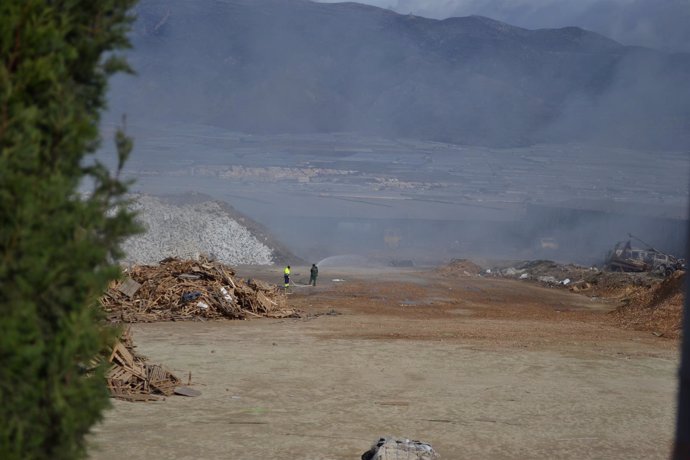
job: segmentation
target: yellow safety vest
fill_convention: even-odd
[[[290,270],[287,266],[284,270],[284,274],[286,275],[290,275]]]

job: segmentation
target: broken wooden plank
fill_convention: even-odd
[[[117,286],[117,290],[129,298],[132,298],[141,287],[141,284],[136,281],[130,277],[127,277],[124,281]]]
[[[113,348],[112,354],[109,359],[109,362],[116,362],[121,365],[125,367],[132,367],[134,364],[134,357],[126,347],[119,341]]]

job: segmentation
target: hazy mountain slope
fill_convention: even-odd
[[[595,33],[576,28],[530,31],[481,17],[454,18],[441,21],[405,15],[355,3],[321,4],[303,0],[143,0],[139,7],[131,59],[139,78],[118,78],[114,83],[112,102],[113,113],[128,112],[136,122],[154,117],[165,120],[205,122],[247,132],[313,132],[350,131],[478,144],[514,145],[545,141],[588,140],[638,146],[690,146],[690,84],[690,56],[668,54],[624,46]]]

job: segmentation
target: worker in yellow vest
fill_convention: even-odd
[[[290,273],[291,273],[289,265],[287,265],[284,270],[284,287],[286,291],[289,287],[290,281]]]

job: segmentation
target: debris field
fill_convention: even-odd
[[[277,287],[258,280],[243,280],[236,277],[233,269],[219,262],[203,258],[199,260],[183,260],[175,258],[167,258],[155,265],[136,265],[125,271],[123,280],[113,282],[100,300],[108,321],[116,323],[219,319],[246,319],[252,317],[266,317],[279,318],[297,316],[297,311],[287,307],[285,294]]]
[[[109,322],[116,323],[223,319],[246,319],[250,317],[268,317],[279,318],[300,315],[296,310],[287,307],[284,293],[277,287],[258,280],[243,280],[236,277],[233,269],[219,262],[204,258],[200,260],[183,260],[175,258],[167,258],[155,265],[136,265],[124,271],[122,280],[114,281],[99,301]],[[130,401],[144,401],[155,400],[177,393],[189,396],[197,394],[196,390],[181,386],[180,379],[159,364],[149,364],[144,357],[136,353],[130,333],[127,329],[120,340],[116,343],[107,359],[111,366],[106,374],[107,385],[113,397]]]
[[[614,302],[616,307],[611,316],[615,323],[624,328],[651,332],[657,336],[677,339],[681,335],[684,298],[685,271],[679,269],[667,277],[651,272],[632,273],[607,271],[594,267],[584,267],[572,264],[561,264],[547,260],[523,261],[508,267],[495,267],[483,269],[470,261],[458,259],[439,269],[440,273],[445,277],[462,276],[475,276],[507,278],[535,282],[547,287],[568,289],[572,292],[591,297],[605,299]]]

